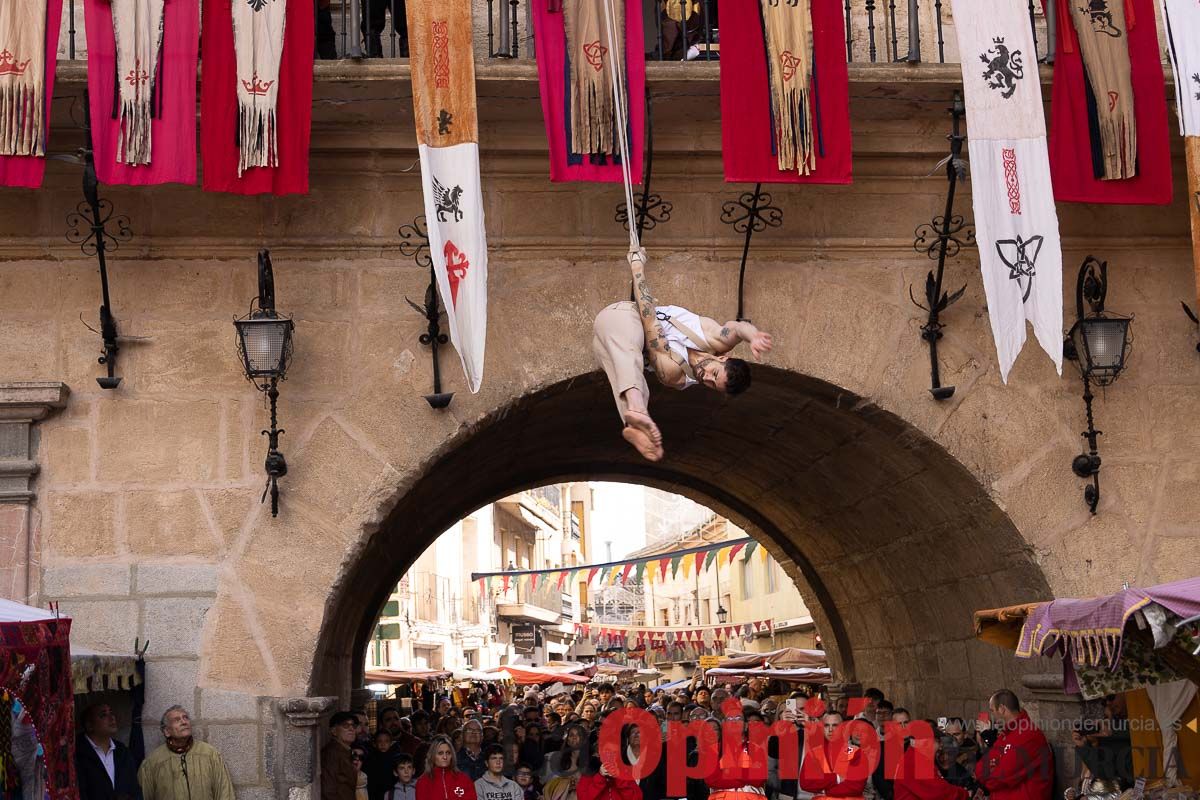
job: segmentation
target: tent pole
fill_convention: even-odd
[[[1196,286],[1196,298],[1200,304],[1200,136],[1188,136],[1184,138],[1187,168],[1187,195],[1190,212],[1192,240],[1192,248]]]

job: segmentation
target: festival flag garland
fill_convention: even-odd
[[[535,0],[532,4],[535,48],[544,120],[549,147],[551,181],[621,182],[623,178],[617,146],[607,28],[603,7],[610,0]],[[618,55],[627,89],[626,108],[629,125],[630,172],[635,183],[640,181],[644,145],[645,91],[645,71],[642,0],[611,0],[619,19],[613,21],[619,37],[623,37],[623,52]]]
[[[199,47],[199,0],[84,0],[91,133],[98,180],[107,184],[147,185],[166,183],[195,184],[197,172],[196,125],[197,66]]]
[[[486,338],[488,260],[479,165],[478,127],[470,0],[441,0],[435,2],[409,2],[407,12],[414,107],[430,256],[447,315],[452,341],[460,357],[470,391],[478,393],[482,379]]]
[[[1052,192],[1036,52],[1026,6],[1021,0],[954,0],[953,5],[963,77],[972,175],[971,183],[981,269],[1001,377],[1005,381],[1026,339],[1026,321],[1032,322],[1036,337],[1062,374],[1062,258],[1058,221]]]
[[[723,163],[726,182],[846,184],[851,183],[852,160],[843,0],[803,0],[783,4],[768,0],[719,0],[721,49],[720,76]]]
[[[3,0],[0,4],[0,185],[33,188],[41,187],[45,169],[45,150],[54,84],[63,0]]]
[[[1153,0],[1043,0],[1044,5],[1056,2],[1059,21],[1051,105],[1050,148],[1054,195],[1059,201],[1119,204],[1170,204],[1173,190],[1164,78],[1161,63]]]

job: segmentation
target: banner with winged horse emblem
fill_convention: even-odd
[[[477,106],[472,41],[471,0],[441,0],[434,2],[408,2],[407,11],[415,115],[430,252],[440,294],[446,309],[452,342],[460,357],[470,391],[479,391],[483,373],[487,317],[487,253],[479,165]]]
[[[974,213],[982,275],[1001,376],[1004,383],[1026,340],[1026,321],[1032,322],[1035,336],[1061,375],[1062,357],[1062,257],[1058,221],[1054,202],[1035,46],[1025,0],[952,0],[961,58],[968,127]]]

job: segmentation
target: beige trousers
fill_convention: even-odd
[[[628,409],[628,405],[622,394],[633,387],[639,390],[648,403],[649,391],[644,370],[644,357],[645,337],[636,306],[632,301],[620,301],[607,307],[598,314],[594,323],[593,350],[597,360],[603,368],[610,383],[622,422]]]

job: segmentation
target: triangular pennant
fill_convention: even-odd
[[[660,577],[665,580],[667,575],[671,559],[668,557],[659,559],[658,564]]]
[[[502,588],[504,593],[508,593],[510,586],[511,576],[507,574],[504,574],[502,579],[503,581]]]
[[[628,577],[633,568],[633,563],[626,563],[621,573],[621,583],[624,584],[628,581]]]
[[[539,573],[531,573],[529,576],[529,587],[531,593],[536,590],[537,583],[539,578]]]
[[[717,558],[717,550],[710,550],[705,554],[704,569],[706,570],[710,568],[712,564]]]
[[[762,561],[766,562],[769,557],[769,551],[764,547],[759,547],[758,552],[759,556]]]
[[[645,573],[647,583],[655,583],[658,572],[658,565],[657,561],[650,561],[645,563],[646,572]]]
[[[728,557],[728,563],[732,563],[734,559],[740,551],[746,547],[747,542],[742,542],[730,548],[730,551]]]
[[[590,586],[594,578],[600,570],[600,567],[594,567],[589,570],[586,583]]]
[[[756,541],[752,541],[746,544],[744,560],[748,560],[750,557],[759,547],[758,543]]]
[[[681,557],[681,568],[683,573],[684,579],[688,578],[695,564],[697,554],[687,554]]]
[[[557,582],[557,587],[558,591],[562,592],[565,584],[568,573],[567,571],[562,571],[558,573]]]
[[[676,556],[670,559],[670,562],[672,574],[672,578],[678,578],[678,572],[681,564],[682,556]]]
[[[635,581],[639,583],[643,582],[647,564],[644,562],[640,562],[636,564]]]

